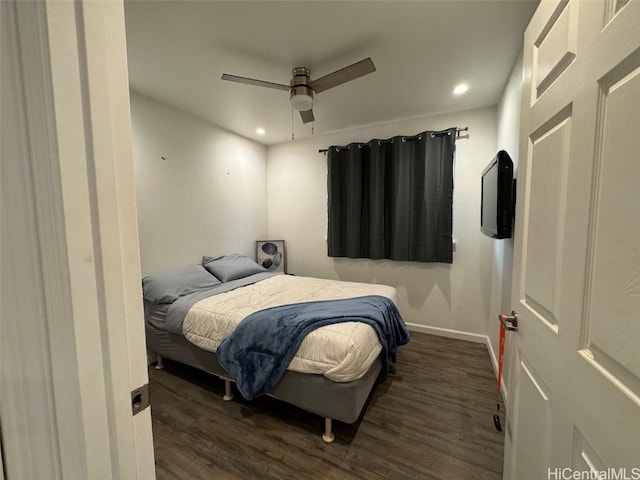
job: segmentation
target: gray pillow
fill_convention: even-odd
[[[202,264],[207,271],[214,275],[223,282],[228,282],[237,279],[246,277],[253,274],[265,272],[266,270],[244,254],[231,254],[217,257],[212,257],[204,256],[202,260]]]
[[[142,279],[143,293],[144,299],[155,304],[167,304],[172,303],[179,298],[186,295],[211,288],[221,283],[216,277],[211,274],[201,265],[191,265],[181,268],[167,271],[147,276]]]

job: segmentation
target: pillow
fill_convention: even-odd
[[[181,268],[158,273],[153,275],[145,276],[142,281],[144,299],[155,304],[168,304],[172,303],[179,298],[186,295],[211,288],[221,283],[216,277],[212,275],[200,265],[191,265]]]
[[[223,282],[228,282],[236,279],[243,278],[258,273],[266,272],[266,270],[244,254],[232,254],[224,256],[212,257],[204,256],[202,260],[202,264],[206,270]]]

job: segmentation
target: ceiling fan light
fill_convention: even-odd
[[[291,96],[290,101],[292,107],[297,110],[302,111],[306,111],[312,109],[313,103],[313,99],[310,95],[306,94],[298,94]]]

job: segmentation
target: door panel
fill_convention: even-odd
[[[548,471],[570,467],[582,471],[640,467],[640,249],[640,159],[640,136],[637,131],[640,120],[640,1],[562,1],[541,2],[525,34],[521,142],[521,151],[526,153],[519,166],[512,305],[520,315],[517,349],[521,362],[514,404],[508,418],[514,439],[506,444],[505,479],[547,478]]]
[[[526,275],[524,287],[524,297],[527,306],[535,313],[535,317],[550,327],[552,331],[557,332],[558,326],[557,299],[559,283],[559,270],[563,232],[566,188],[566,173],[568,162],[568,143],[571,133],[571,109],[565,109],[566,113],[554,120],[552,124],[541,129],[531,138],[529,153],[530,184],[529,189],[529,228],[527,233],[526,268]]]
[[[574,448],[572,465],[576,470],[597,471],[601,471],[606,469],[604,464],[577,428],[574,431]]]
[[[577,44],[577,11],[580,4],[561,1],[547,21],[535,43],[534,57],[535,87],[535,99],[539,98],[556,79],[561,76],[568,66],[572,63],[576,56]]]
[[[637,106],[640,95],[640,56],[636,55],[615,67],[615,75],[603,82],[601,107],[599,111],[601,135],[600,147],[596,154],[600,167],[596,181],[594,209],[595,225],[593,235],[592,269],[589,273],[591,282],[591,295],[585,328],[587,341],[586,347],[600,363],[605,363],[608,369],[621,379],[631,374],[625,384],[640,396],[640,350],[636,341],[640,336],[640,324],[637,320],[640,309],[640,227],[640,199],[634,193],[640,184],[640,163],[632,152],[640,152],[640,136],[628,134],[627,125],[640,125],[640,111]]]
[[[528,433],[517,444],[516,457],[522,460],[516,463],[515,478],[525,480],[537,480],[546,477],[546,470],[543,466],[550,464],[551,433],[552,414],[550,392],[548,388],[534,372],[531,366],[527,367],[526,361],[522,360],[520,364],[520,376],[517,395],[520,400],[518,422],[520,430]]]

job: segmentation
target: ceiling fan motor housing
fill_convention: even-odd
[[[293,108],[300,111],[304,111],[311,110],[313,105],[313,90],[309,87],[310,77],[310,70],[304,67],[295,67],[292,72],[293,76],[290,83],[291,87],[290,94],[290,102]]]
[[[282,90],[290,92],[290,103],[292,107],[300,112],[303,123],[313,122],[315,119],[313,111],[313,93],[319,93],[370,73],[377,71],[370,57],[358,62],[331,73],[313,81],[310,80],[310,70],[305,67],[297,67],[292,70],[292,79],[289,86],[283,84],[233,75],[223,74],[221,79],[242,83]]]

